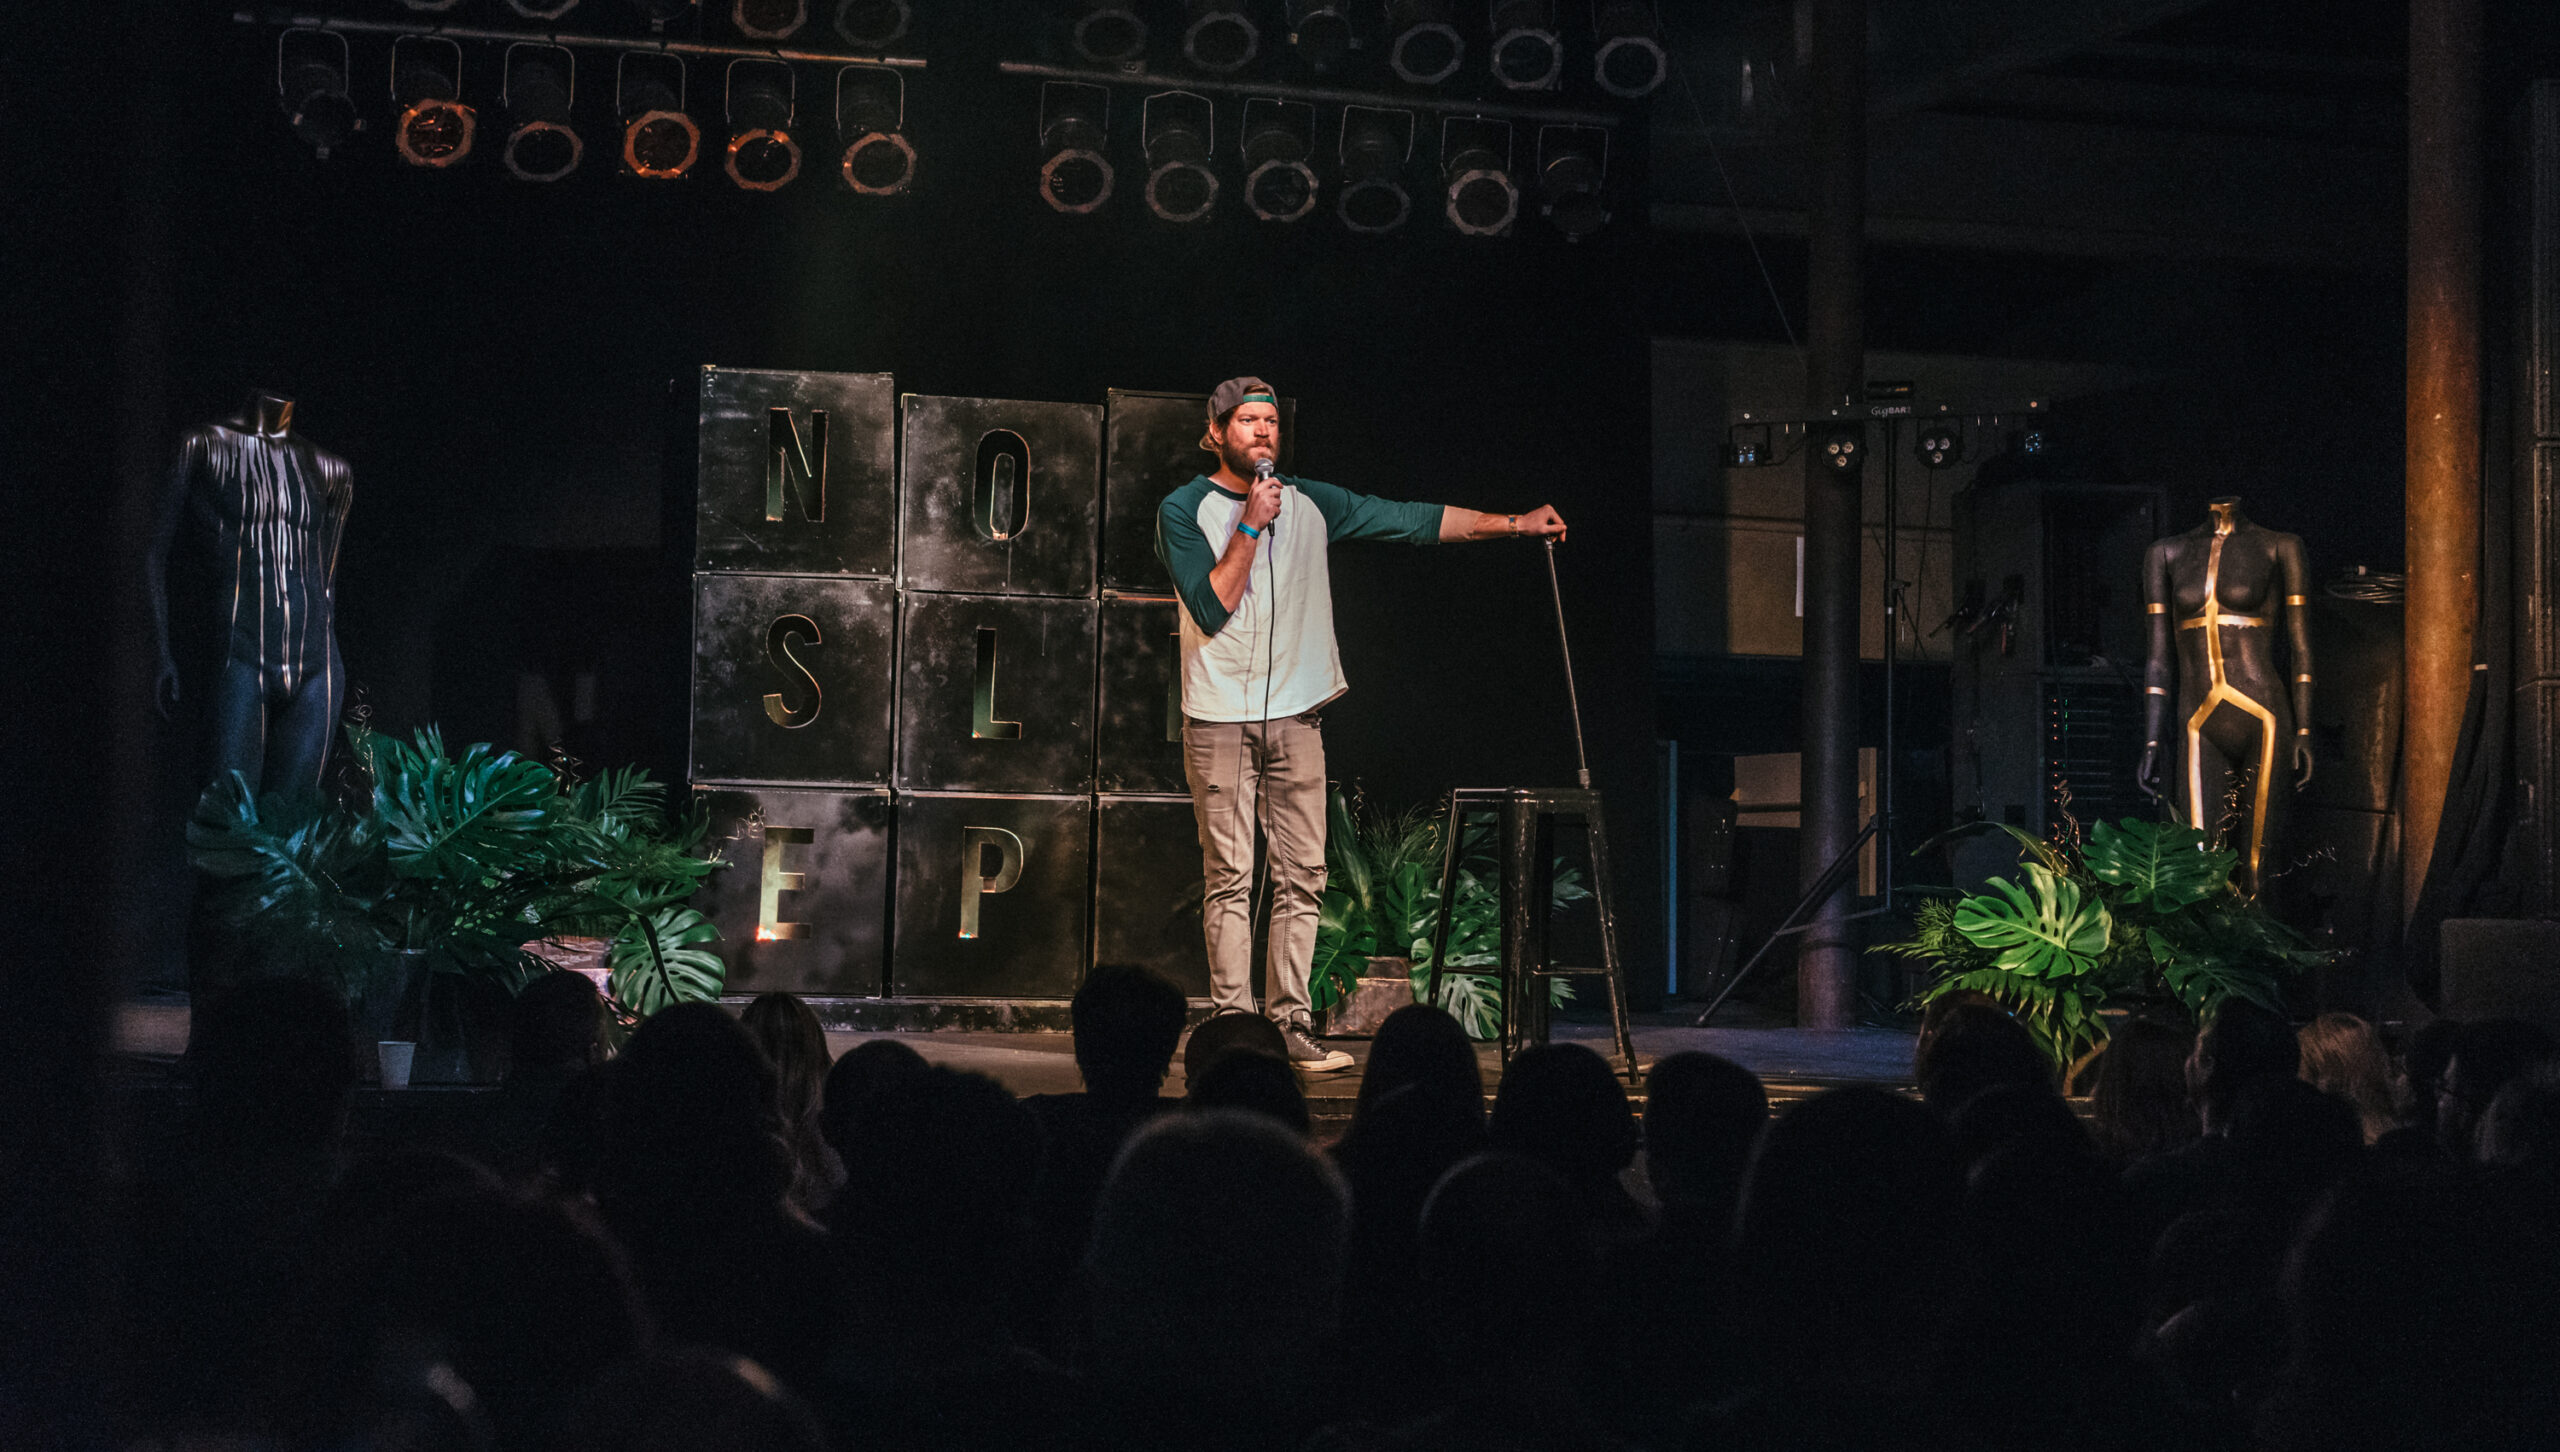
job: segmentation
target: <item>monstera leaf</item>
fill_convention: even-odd
[[[677,1002],[717,999],[725,981],[725,966],[717,953],[702,945],[717,941],[718,930],[700,910],[679,906],[632,918],[610,944],[606,957],[613,997],[643,1018]]]
[[[2088,871],[2103,882],[2126,889],[2126,901],[2166,912],[2201,901],[2224,888],[2239,854],[2232,851],[2205,851],[2206,833],[2184,825],[2126,818],[2119,823],[2097,822],[2082,851]]]
[[[458,758],[448,756],[434,727],[419,731],[413,746],[383,739],[374,746],[375,811],[385,831],[392,869],[401,876],[469,880],[502,877],[538,864],[554,847],[549,829],[556,809],[556,778],[543,764],[475,743]]]
[[[2105,905],[2073,883],[2035,862],[2022,864],[2029,883],[2025,889],[2000,877],[1988,881],[1993,894],[1967,898],[1956,908],[1955,927],[1970,943],[1995,954],[1997,967],[2029,977],[2072,978],[2091,973],[2107,946],[2112,923]]]
[[[2261,966],[2202,942],[2172,937],[2157,929],[2146,929],[2144,938],[2164,982],[2183,1005],[2202,1018],[2228,999],[2238,998],[2273,1012],[2283,1012],[2274,976]]]

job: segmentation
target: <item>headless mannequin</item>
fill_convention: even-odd
[[[345,463],[292,431],[293,400],[260,391],[237,420],[208,424],[185,437],[156,507],[154,540],[145,565],[160,659],[156,693],[164,716],[174,716],[183,695],[199,705],[202,723],[201,779],[209,786],[238,770],[254,792],[318,788],[345,686],[334,626],[334,566],[351,495],[351,474]]]
[[[2299,537],[2258,527],[2243,515],[2238,497],[2210,500],[2208,520],[2191,531],[2154,542],[2145,556],[2145,593],[2150,625],[2145,701],[2146,743],[2138,774],[2146,792],[2160,795],[2164,744],[2176,769],[2168,791],[2179,819],[2212,833],[2220,823],[2233,786],[2247,779],[2232,842],[2242,858],[2234,877],[2254,897],[2277,866],[2293,795],[2310,781],[2313,767],[2308,726],[2313,674],[2307,603],[2307,563]],[[2282,624],[2291,670],[2280,664],[2275,633]]]

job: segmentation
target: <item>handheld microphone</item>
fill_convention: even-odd
[[[1260,458],[1255,461],[1255,474],[1258,482],[1267,482],[1276,478],[1276,467],[1270,458]],[[1276,532],[1277,514],[1266,528]]]

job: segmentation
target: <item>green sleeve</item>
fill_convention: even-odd
[[[1364,495],[1323,482],[1292,478],[1289,482],[1318,508],[1327,520],[1329,543],[1350,540],[1399,541],[1418,545],[1438,542],[1442,505],[1390,500]]]
[[[1197,514],[1206,487],[1196,481],[1172,492],[1159,506],[1156,531],[1156,551],[1186,609],[1204,634],[1216,635],[1227,622],[1231,614],[1210,583],[1210,574],[1217,562],[1217,553],[1199,528]]]

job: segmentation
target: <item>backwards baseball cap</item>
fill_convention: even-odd
[[[1210,396],[1207,406],[1207,430],[1214,430],[1225,417],[1247,402],[1278,404],[1276,390],[1258,377],[1244,376],[1230,379],[1218,385]],[[1205,430],[1201,447],[1214,448]]]

